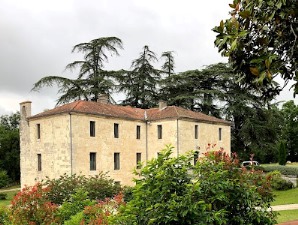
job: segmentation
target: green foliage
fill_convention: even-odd
[[[3,225],[10,225],[9,218],[9,208],[7,207],[0,207],[0,224]]]
[[[238,72],[242,73],[246,82],[251,83],[262,83],[270,86],[270,82],[275,75],[280,74],[286,80],[293,79],[297,81],[297,28],[297,14],[298,2],[295,0],[254,0],[250,1],[242,0],[234,0],[230,6],[233,10],[230,12],[231,18],[220,22],[220,25],[213,29],[217,34],[215,44],[223,55],[229,57],[229,61],[233,63],[233,68]],[[295,91],[297,94],[298,87],[296,82],[295,87]]]
[[[231,158],[225,153],[222,151],[212,151],[205,154],[207,155],[198,162],[195,170],[199,180],[205,202],[212,205],[212,210],[214,213],[218,212],[222,212],[222,220],[227,221],[227,224],[274,224],[275,220],[276,214],[267,210],[273,200],[273,196],[270,187],[269,180],[264,177],[262,171],[251,170],[249,171],[244,168],[239,169],[239,164],[236,155]],[[218,224],[216,221],[211,224]]]
[[[115,224],[183,224],[229,224],[233,225],[244,224],[275,224],[276,213],[267,210],[273,198],[268,180],[263,175],[261,171],[248,171],[244,168],[239,170],[239,164],[237,158],[231,158],[222,151],[208,152],[205,157],[200,159],[194,167],[189,163],[193,160],[192,154],[184,156],[172,157],[172,147],[167,147],[157,158],[150,161],[138,174],[142,177],[136,181],[136,185],[133,191],[133,198],[126,206],[120,210],[120,214],[115,219]]]
[[[20,115],[18,112],[10,115],[4,115],[0,117],[0,170],[5,170],[11,181],[16,182],[20,181],[20,152],[19,131],[19,127]]]
[[[124,198],[123,196],[125,202],[129,202],[133,197],[133,192],[134,188],[129,186],[124,186],[122,190],[122,192],[124,196]]]
[[[278,171],[273,171],[266,174],[267,179],[268,177],[271,181],[271,187],[275,190],[285,190],[292,189],[293,187],[293,183],[289,181],[283,179],[280,172]]]
[[[284,165],[282,166],[286,165],[287,159],[287,154],[286,145],[284,141],[281,141],[279,145],[279,165]]]
[[[192,177],[189,171],[192,167],[191,163],[191,156],[181,156],[177,158],[171,158],[172,151],[172,147],[168,147],[160,153],[157,159],[150,160],[144,168],[142,168],[140,173],[134,172],[143,178],[136,180],[136,185],[133,191],[133,199],[129,202],[125,208],[116,219],[116,224],[173,224],[206,224],[207,218],[210,218],[206,212],[208,207],[200,198],[200,190],[198,182],[192,182]]]
[[[76,191],[75,193],[70,195],[70,197],[68,201],[64,201],[62,205],[60,206],[58,211],[56,215],[58,216],[59,220],[63,222],[68,220],[73,216],[82,211],[86,206],[90,206],[95,204],[95,202],[88,199],[87,194],[88,193],[81,189],[76,189]]]
[[[75,193],[77,189],[81,189],[88,193],[88,198],[91,200],[102,200],[107,197],[111,197],[117,194],[121,189],[120,185],[115,185],[113,180],[109,178],[105,173],[99,173],[101,174],[91,177],[87,177],[83,175],[77,175],[75,174],[70,176],[65,174],[56,179],[48,179],[43,181],[43,185],[49,187],[48,197],[53,203],[57,204],[61,204],[66,201],[70,201],[70,196]]]
[[[264,172],[279,171],[281,174],[286,175],[291,175],[298,176],[298,168],[296,167],[287,166],[275,165],[270,166],[270,165],[268,166],[264,166],[263,169],[264,167]]]
[[[8,185],[10,180],[8,176],[6,171],[2,170],[0,170],[0,188],[5,187]]]
[[[298,130],[298,106],[292,100],[283,104],[282,109],[281,111],[284,119],[282,138],[287,141],[286,142],[286,147],[288,151],[288,155],[287,159],[290,161],[294,162],[298,162],[298,134],[297,136]]]
[[[11,203],[11,206],[9,212],[9,218],[10,224],[20,225],[39,224],[49,224],[53,223],[58,222],[55,216],[56,211],[57,213],[58,206],[50,202],[47,196],[48,189],[42,188],[42,184],[37,184],[32,187],[26,187],[21,190],[14,198]]]
[[[156,69],[151,63],[157,62],[157,58],[154,52],[150,50],[148,46],[145,45],[139,57],[133,61],[131,66],[132,70],[130,71],[125,71],[117,78],[120,83],[119,87],[120,91],[124,91],[127,96],[125,100],[123,100],[122,104],[142,108],[150,108],[156,105],[157,101],[157,86],[160,79],[160,70]]]
[[[114,86],[112,79],[114,75],[114,71],[107,71],[103,70],[103,66],[104,62],[108,61],[108,56],[106,52],[108,52],[112,55],[119,55],[117,48],[122,49],[122,41],[116,37],[101,37],[86,43],[81,43],[74,46],[72,52],[80,52],[84,54],[84,59],[82,60],[75,61],[67,65],[66,68],[72,71],[79,67],[79,73],[77,79],[72,79],[56,76],[48,76],[41,79],[34,84],[33,90],[37,91],[44,86],[52,86],[53,84],[57,84],[61,95],[58,100],[57,104],[67,103],[74,100],[81,99],[96,101],[100,94],[109,94]]]

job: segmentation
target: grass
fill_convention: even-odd
[[[277,166],[280,164],[276,163],[271,163],[269,164],[262,164],[260,165],[265,167],[268,166]],[[298,162],[295,162],[291,163],[287,163],[286,166],[289,166],[298,167]]]
[[[298,210],[287,210],[283,211],[280,211],[278,212],[279,214],[277,218],[277,222],[280,223],[291,221],[298,220]]]
[[[17,192],[18,194],[18,190],[11,190],[13,189],[20,188],[20,186],[18,185],[14,186],[12,186],[8,188],[2,189],[0,189],[0,192],[3,193],[7,194],[7,199],[5,200],[0,200],[0,207],[9,205],[11,201],[15,195]]]
[[[294,204],[298,204],[298,188],[293,188],[295,189],[292,189],[284,191],[274,191],[275,196],[276,194],[275,201],[271,204],[273,205],[277,205]]]

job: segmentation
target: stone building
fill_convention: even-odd
[[[95,175],[102,171],[107,172],[110,177],[124,185],[132,185],[133,171],[139,161],[145,162],[154,157],[168,144],[174,145],[174,156],[193,150],[199,158],[206,150],[208,143],[216,144],[218,148],[223,147],[230,154],[230,122],[174,106],[167,106],[165,102],[160,102],[159,108],[145,109],[114,105],[101,102],[93,102],[80,100],[31,116],[31,101],[20,103],[21,120],[20,127],[21,163],[21,185],[32,185],[48,176],[50,178],[56,178],[65,173],[70,175],[75,174]]]

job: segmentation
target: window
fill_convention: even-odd
[[[95,121],[90,121],[90,137],[95,137]]]
[[[195,139],[198,139],[198,125],[195,125],[194,130],[195,128],[194,132],[195,136]]]
[[[158,131],[158,139],[162,139],[162,125],[157,125]]]
[[[119,170],[120,168],[120,153],[114,153],[114,170]]]
[[[219,128],[219,141],[223,140],[222,139],[222,128]]]
[[[140,169],[141,168],[141,164],[140,166],[141,160],[141,153],[136,153],[136,163],[137,167],[135,168]]]
[[[119,138],[119,124],[115,123],[114,124],[114,138]]]
[[[136,127],[136,139],[140,139],[140,134],[141,130],[139,129],[141,128],[138,124]]]
[[[194,164],[195,166],[197,162],[199,157],[199,153],[200,152],[196,151],[194,153]]]
[[[92,152],[90,154],[90,168],[91,172],[92,170],[96,170],[96,153]]]
[[[40,139],[41,135],[41,133],[40,124],[37,124],[37,139]]]
[[[42,163],[41,154],[37,154],[38,166],[37,164],[38,170],[38,171],[42,171]]]

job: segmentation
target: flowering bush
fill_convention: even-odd
[[[109,221],[110,216],[114,216],[117,214],[119,207],[125,204],[123,198],[123,194],[119,194],[111,198],[107,198],[104,200],[100,201],[96,204],[90,205],[85,207],[84,210],[71,217],[71,219],[67,221],[65,221],[64,225],[76,225],[78,224],[83,225],[87,224],[92,225],[105,225],[110,224]]]
[[[53,204],[49,201],[47,197],[48,189],[44,187],[39,183],[31,187],[25,187],[13,198],[9,212],[9,220],[11,224],[18,225],[26,225],[49,224],[58,222],[56,217],[54,216],[57,211],[57,205]]]

